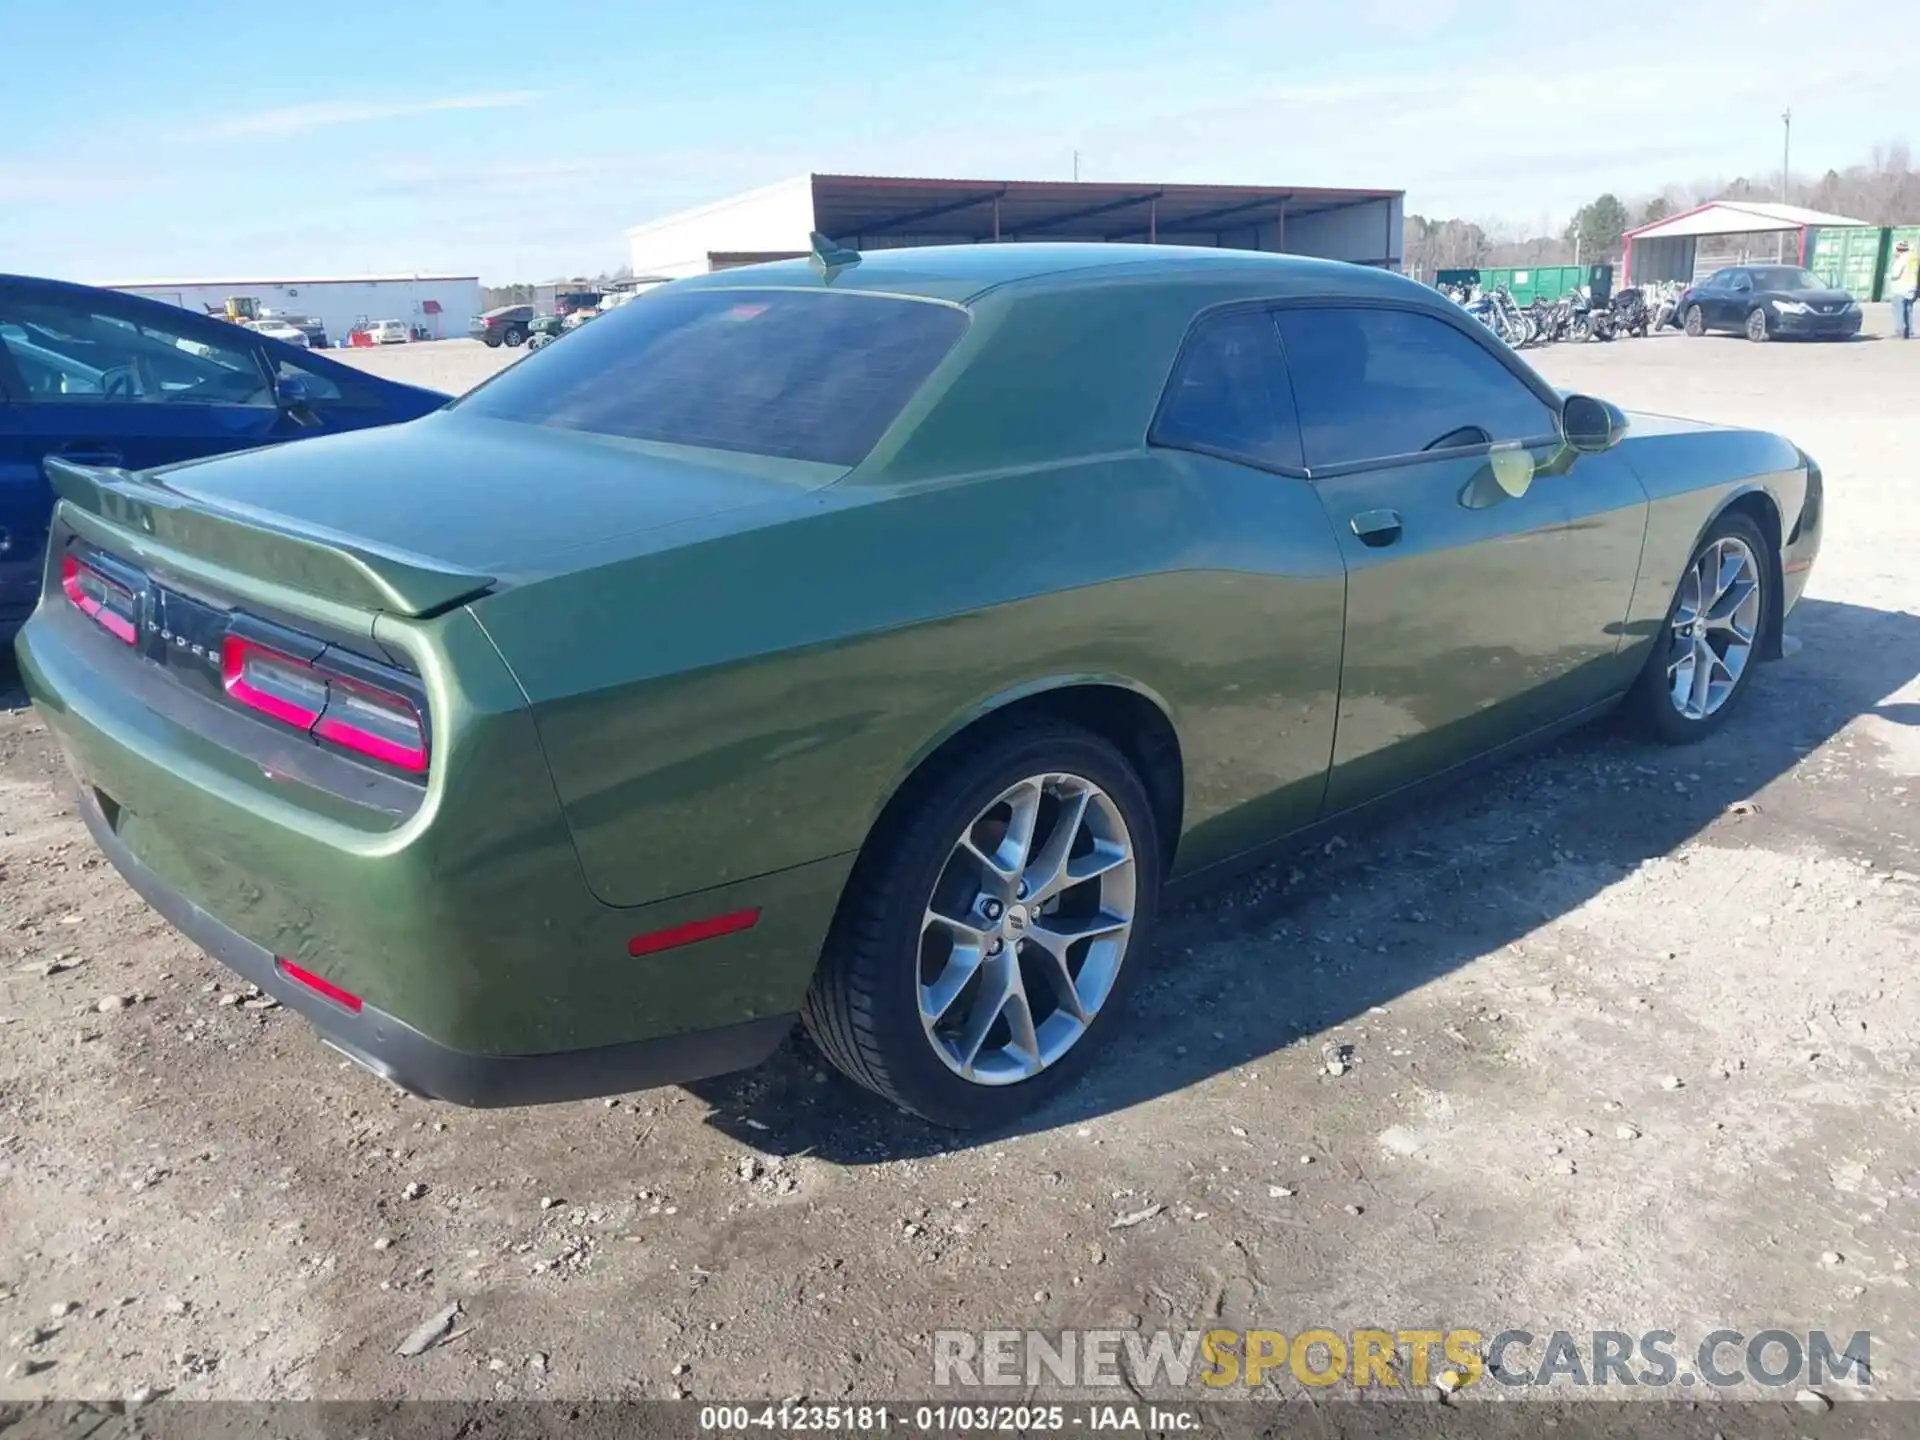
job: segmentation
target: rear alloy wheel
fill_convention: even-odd
[[[1760,343],[1769,341],[1770,335],[1765,309],[1756,306],[1748,315],[1745,324],[1745,335],[1750,342]]]
[[[1758,662],[1772,602],[1770,571],[1764,559],[1766,542],[1759,528],[1744,514],[1730,514],[1717,521],[1690,560],[1653,651],[1628,703],[1648,730],[1667,743],[1688,743],[1705,737],[1723,724]]]
[[[1706,332],[1703,310],[1699,305],[1692,305],[1685,311],[1684,326],[1686,335],[1696,338],[1704,336]]]
[[[1045,724],[1012,732],[963,754],[911,798],[912,810],[877,833],[854,872],[802,1015],[817,1044],[847,1075],[939,1125],[973,1129],[1007,1124],[1044,1102],[1079,1074],[1115,1020],[1150,939],[1160,879],[1157,833],[1145,791],[1126,761],[1103,739],[1073,726]]]
[[[489,348],[499,348],[502,343],[501,336],[496,332],[489,330],[483,335],[483,342]]]

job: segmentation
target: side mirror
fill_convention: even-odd
[[[296,374],[280,376],[274,380],[273,392],[276,405],[297,424],[310,429],[323,423],[313,407],[316,396],[315,388],[308,377]]]
[[[301,409],[310,407],[314,399],[313,388],[308,378],[302,375],[280,376],[275,382],[274,389],[276,403],[283,409]]]
[[[1624,437],[1629,424],[1626,414],[1610,403],[1590,396],[1575,394],[1564,400],[1561,417],[1562,433],[1567,444],[1576,450],[1586,453],[1597,453],[1610,449]]]

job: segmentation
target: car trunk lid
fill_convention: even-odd
[[[192,554],[356,608],[420,617],[549,572],[570,551],[804,493],[839,477],[834,467],[653,445],[449,413],[416,422],[138,472],[49,461],[48,473],[62,499],[101,520]]]

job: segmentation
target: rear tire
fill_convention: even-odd
[[[1687,335],[1694,338],[1704,337],[1706,330],[1703,309],[1699,306],[1694,304],[1686,310],[1684,320],[1684,330]]]
[[[1068,723],[1040,720],[966,746],[925,777],[916,777],[898,809],[871,837],[850,879],[801,1014],[811,1037],[836,1067],[877,1094],[939,1125],[962,1129],[1003,1127],[1041,1106],[1078,1077],[1113,1031],[1150,950],[1161,880],[1157,825],[1146,791],[1128,762],[1102,737]],[[1057,849],[1061,887],[1051,890],[1042,879]],[[1028,858],[1006,869],[994,868],[1017,854]]]
[[[1759,527],[1746,514],[1734,512],[1717,519],[1691,556],[1645,666],[1624,706],[1629,720],[1645,734],[1666,744],[1689,744],[1704,739],[1726,723],[1758,665],[1776,599],[1765,539]],[[1726,576],[1733,581],[1720,590]]]
[[[1764,343],[1771,338],[1766,315],[1764,309],[1756,306],[1747,316],[1744,327],[1746,338],[1752,343]]]
[[[499,348],[502,343],[501,337],[496,333],[489,331],[483,337],[483,343],[489,348]]]

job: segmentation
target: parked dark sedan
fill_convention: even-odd
[[[0,274],[0,643],[10,638],[30,612],[39,592],[53,493],[41,469],[48,456],[134,470],[270,444],[409,420],[441,408],[450,398],[439,392],[386,381],[265,335],[167,304],[77,284]]]
[[[1726,267],[1683,294],[1679,308],[1687,335],[1698,337],[1715,330],[1740,333],[1758,343],[1775,337],[1849,339],[1859,334],[1863,319],[1860,307],[1847,292],[1830,288],[1807,269],[1788,265]]]
[[[490,348],[498,348],[503,344],[509,347],[517,347],[525,343],[534,331],[535,313],[531,305],[511,305],[494,308],[475,318],[470,328],[470,337],[480,340]]]

